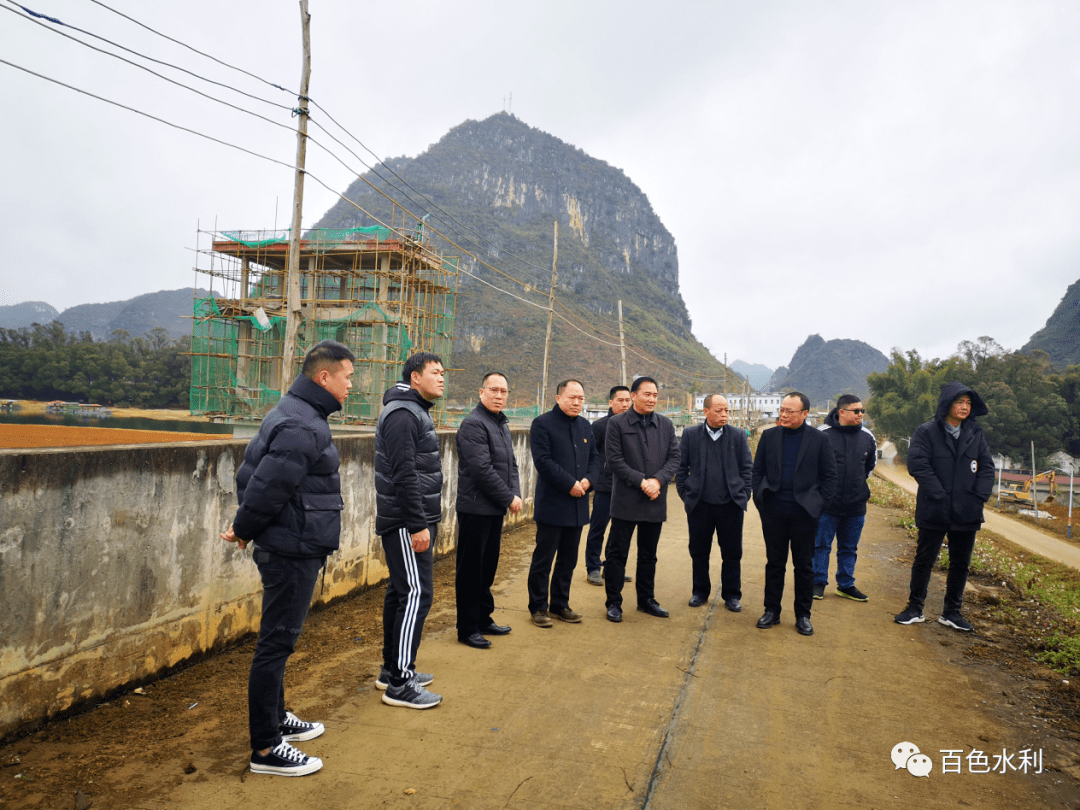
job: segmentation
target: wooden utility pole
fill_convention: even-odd
[[[302,71],[298,110],[296,169],[294,181],[293,214],[291,227],[286,286],[286,323],[281,371],[281,393],[283,397],[292,382],[299,327],[302,316],[302,304],[299,273],[304,178],[306,157],[310,72],[310,17],[307,0],[300,0],[303,47]],[[308,282],[314,285],[314,277]]]
[[[618,302],[619,341],[620,339],[621,365],[621,385],[626,386],[627,384],[626,357],[622,305],[621,298]]]
[[[545,343],[541,392],[538,401],[538,413],[543,413],[545,406],[542,397],[546,395],[547,388],[549,352],[552,331],[553,309],[557,269],[558,231],[557,219],[554,224],[554,245],[551,284],[549,299],[549,312],[547,322],[547,330]]]

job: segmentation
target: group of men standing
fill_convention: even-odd
[[[611,388],[608,414],[592,425],[583,417],[584,385],[570,378],[557,385],[555,407],[533,420],[529,439],[537,476],[534,506],[536,541],[528,576],[528,607],[533,625],[550,629],[553,618],[576,624],[583,616],[570,607],[570,588],[583,526],[590,524],[585,563],[589,582],[604,585],[607,620],[621,623],[627,559],[632,538],[637,535],[636,609],[659,619],[670,615],[654,598],[656,555],[672,479],[687,512],[692,570],[690,608],[708,604],[712,588],[708,564],[714,535],[722,557],[720,595],[728,611],[741,612],[742,519],[751,497],[759,511],[766,549],[765,610],[756,627],[766,630],[779,623],[788,552],[793,562],[795,628],[809,636],[812,600],[824,596],[833,536],[837,538],[837,594],[860,602],[869,598],[853,585],[856,551],[869,496],[866,480],[876,461],[876,442],[861,424],[864,409],[855,396],[842,397],[820,431],[807,428],[808,398],[796,391],[784,396],[777,429],[766,431],[752,460],[745,432],[728,425],[729,405],[721,395],[705,397],[703,424],[687,428],[678,442],[672,420],[655,412],[659,392],[655,379],[638,376],[632,385]],[[262,618],[248,686],[252,772],[297,777],[318,771],[323,763],[290,745],[325,733],[323,724],[306,722],[285,709],[284,670],[304,624],[319,572],[339,544],[342,509],[338,456],[326,418],[342,406],[352,386],[354,356],[347,347],[328,339],[305,355],[301,372],[248,445],[237,479],[238,511],[222,538],[243,548],[251,541],[263,588]],[[401,381],[385,393],[375,436],[376,525],[389,575],[383,610],[383,665],[375,685],[388,705],[428,710],[443,699],[427,689],[435,677],[415,669],[420,640],[432,600],[433,549],[440,521],[443,480],[440,445],[430,410],[444,392],[444,369],[439,356],[421,351],[405,360]],[[986,406],[972,389],[953,382],[943,389],[937,415],[912,435],[909,469],[920,485],[916,515],[919,537],[907,609],[895,617],[898,624],[920,623],[931,570],[946,534],[950,542],[950,568],[941,623],[959,630],[972,630],[959,612],[972,546],[993,481],[993,465],[981,431],[970,417],[987,413]],[[495,623],[492,593],[505,515],[522,510],[520,478],[505,410],[510,392],[507,375],[492,371],[482,379],[478,403],[456,432],[458,454],[456,595],[458,640],[480,650],[512,629]]]

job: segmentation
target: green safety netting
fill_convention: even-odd
[[[192,345],[192,377],[189,402],[192,412],[197,414],[222,413],[233,417],[262,415],[278,401],[280,394],[277,386],[284,343],[285,317],[267,315],[262,324],[255,316],[224,316],[215,299],[211,297],[195,300]],[[356,323],[376,313],[388,321],[388,315],[375,303],[369,303],[338,318],[304,322],[301,326],[294,364],[298,372],[301,358],[311,346],[325,339],[335,340],[349,347],[357,357],[353,388],[345,404],[343,416],[348,420],[374,421],[378,416],[382,395],[400,379],[400,369],[414,346],[403,323],[386,322]],[[453,317],[436,315],[437,330],[432,350],[446,356],[450,354]],[[240,341],[246,344],[240,353]]]
[[[388,228],[379,225],[344,229],[330,229],[326,228],[312,229],[304,233],[302,238],[310,246],[328,248],[351,242],[388,241],[394,233]],[[243,244],[248,247],[259,248],[277,244],[287,244],[290,240],[291,229],[272,231],[225,231],[220,234],[228,240]]]

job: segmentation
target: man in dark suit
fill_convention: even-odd
[[[455,586],[458,640],[472,648],[487,649],[492,644],[485,636],[503,636],[511,631],[510,626],[500,626],[493,620],[494,602],[491,592],[499,561],[503,520],[507,511],[517,514],[522,507],[519,473],[507,417],[503,412],[509,396],[509,387],[506,375],[490,371],[483,378],[479,394],[479,404],[460,423],[456,437],[458,456],[458,482],[456,506],[458,525]]]
[[[813,596],[813,556],[818,521],[823,505],[833,498],[837,477],[835,460],[831,445],[821,432],[809,428],[805,423],[809,408],[809,399],[801,392],[791,392],[782,400],[779,426],[764,431],[755,456],[752,473],[753,498],[760,515],[767,555],[764,603],[765,611],[757,623],[757,628],[766,629],[779,623],[789,545],[791,550],[795,592],[794,607],[797,631],[804,635],[814,634],[810,619]]]
[[[670,615],[656,601],[654,591],[656,552],[662,525],[666,518],[667,488],[679,465],[679,448],[671,420],[654,412],[658,398],[658,386],[651,377],[638,377],[631,386],[632,408],[609,420],[605,441],[606,463],[612,475],[611,522],[604,563],[607,615],[609,621],[622,622],[622,590],[630,543],[636,528],[638,547],[637,552],[636,589],[638,610],[660,618]]]
[[[689,551],[692,561],[692,593],[689,604],[693,608],[706,604],[712,591],[709,569],[712,539],[715,532],[722,557],[721,578],[721,598],[729,611],[741,612],[741,567],[743,518],[751,492],[752,459],[745,432],[727,426],[730,406],[725,398],[717,393],[704,398],[705,424],[685,428],[680,443],[680,463],[675,478],[676,488],[686,510],[689,530]]]
[[[572,573],[576,565],[582,527],[589,521],[588,491],[600,473],[600,462],[591,426],[580,414],[584,406],[583,386],[577,380],[565,380],[557,386],[556,407],[533,420],[530,431],[531,452],[537,475],[534,505],[534,517],[537,528],[536,543],[528,577],[529,609],[533,623],[538,627],[551,628],[551,614],[565,622],[580,623],[582,616],[568,606]]]
[[[601,462],[601,474],[594,484],[592,509],[586,543],[586,555],[585,559],[588,582],[595,585],[603,585],[601,571],[602,563],[601,558],[605,532],[610,520],[610,505],[612,485],[611,473],[606,467],[604,446],[606,435],[607,424],[611,417],[625,412],[631,405],[630,389],[624,385],[616,385],[611,388],[609,394],[609,407],[607,415],[595,421],[592,425],[593,431]]]

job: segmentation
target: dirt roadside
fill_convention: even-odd
[[[863,605],[831,595],[814,605],[815,636],[802,638],[791,628],[789,575],[782,626],[758,631],[764,563],[759,521],[752,508],[746,520],[742,614],[728,613],[716,597],[707,608],[687,608],[689,573],[683,512],[673,497],[661,546],[656,595],[673,615],[663,621],[632,611],[633,591],[627,590],[627,620],[616,626],[603,620],[603,590],[587,585],[580,565],[571,597],[586,621],[541,631],[527,622],[525,580],[534,532],[527,527],[506,536],[496,596],[499,617],[515,631],[482,653],[456,643],[453,628],[453,561],[437,564],[436,601],[421,650],[421,664],[436,673],[445,704],[430,712],[411,712],[382,705],[371,685],[379,667],[381,589],[335,603],[311,615],[286,682],[291,704],[301,716],[325,720],[328,734],[301,746],[328,763],[316,776],[293,780],[246,775],[246,677],[253,645],[250,640],[134,692],[120,693],[85,714],[58,721],[0,748],[0,806],[16,808],[77,808],[77,791],[97,808],[236,808],[291,801],[317,807],[518,808],[912,807],[1077,808],[1080,791],[1080,728],[1075,685],[1025,662],[1005,631],[988,621],[975,597],[967,605],[976,633],[961,635],[934,622],[943,586],[938,573],[931,588],[927,624],[900,628],[890,619],[902,606],[912,545],[889,510],[871,506],[860,549],[859,584],[872,598]],[[943,750],[984,751],[988,758],[1011,752],[1014,768],[1005,773],[972,771],[964,758],[959,773],[943,773]],[[889,761],[893,745],[911,740],[934,760],[929,778],[917,778]],[[1024,749],[1041,752],[1043,774],[1018,770],[1016,755]],[[720,555],[713,553],[713,579],[719,580]]]

